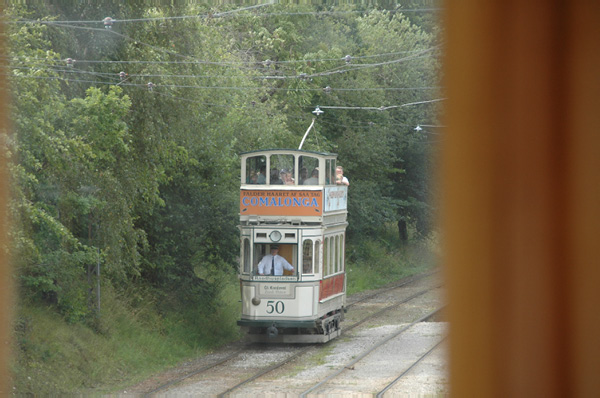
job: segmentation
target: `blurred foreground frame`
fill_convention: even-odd
[[[598,240],[600,236],[600,68],[600,2],[588,0],[531,2],[478,0],[474,1],[448,1],[444,3],[446,43],[444,85],[447,91],[446,128],[439,175],[443,189],[441,202],[450,326],[450,388],[452,397],[592,397],[600,392],[600,310],[600,265]]]

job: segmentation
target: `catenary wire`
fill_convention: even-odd
[[[172,20],[193,19],[217,18],[231,15],[231,14],[250,10],[271,5],[271,3],[266,3],[228,11],[198,15],[190,15],[166,17],[155,17],[131,19],[111,19],[112,24],[113,23],[146,22]],[[34,20],[21,20],[17,21],[6,21],[9,23],[19,23],[17,24],[26,23],[49,24],[103,24],[103,20],[78,20],[56,21]]]
[[[305,92],[321,92],[324,88],[305,88],[283,87],[237,86],[212,86],[173,84],[165,84],[153,83],[153,88],[175,88],[198,89],[233,90],[259,90],[280,91]],[[112,78],[113,74],[109,77],[116,81],[105,81],[80,79],[57,76],[13,75],[1,74],[7,76],[24,79],[53,80],[58,80],[67,82],[97,84],[110,85],[132,86],[137,87],[147,87],[148,82],[137,83],[129,82],[117,82],[118,77]],[[352,88],[336,89],[339,91],[358,92],[363,91],[396,91],[437,90],[439,87],[373,87],[371,88]],[[323,109],[348,109],[352,110],[357,109],[384,110],[399,106],[377,107],[361,107],[339,106],[319,106]],[[432,102],[439,101],[439,99],[434,100],[428,100],[424,102]]]
[[[199,60],[193,57],[181,54],[156,46],[132,38],[124,34],[116,32],[115,30],[81,26],[71,26],[71,25],[58,22],[54,22],[53,25],[61,27],[83,29],[92,31],[105,32],[116,35],[122,38],[153,49],[159,51],[175,56],[188,59],[193,59],[193,61],[197,63],[216,64],[223,66],[229,66],[232,64],[227,63]],[[380,66],[389,63],[401,62],[404,58],[399,59],[401,60],[394,60],[376,64],[369,64],[357,65],[356,68],[371,66]],[[426,53],[434,49],[439,48],[439,46],[435,46],[425,50],[416,50],[417,54]],[[340,73],[339,71],[333,72],[330,73]]]
[[[130,23],[177,20],[192,19],[204,19],[228,17],[235,13],[239,13],[261,7],[271,5],[273,3],[267,3],[228,11],[195,15],[188,15],[164,17],[133,18],[125,19],[112,19],[112,23]],[[367,10],[347,10],[345,11],[282,12],[262,13],[252,13],[253,16],[267,17],[276,16],[306,16],[304,15],[329,16],[355,14],[365,13]],[[19,20],[17,21],[7,21],[4,23],[21,24],[103,24],[103,20],[65,20],[61,21],[39,20]],[[428,8],[418,8],[387,10],[390,13],[419,13],[442,12],[443,8],[430,7]]]
[[[357,110],[377,110],[381,111],[396,108],[409,106],[413,105],[431,103],[445,100],[445,98],[437,99],[422,101],[384,107],[361,107],[339,106],[319,106],[323,109],[334,109]],[[185,86],[181,86],[167,85],[162,87],[194,88],[213,89],[230,89],[235,90],[246,89],[265,90],[261,87],[249,87],[245,88],[241,87],[217,87]],[[72,82],[77,82],[101,84],[108,84],[104,82],[75,79],[66,79],[58,77],[30,76],[26,76],[27,78],[40,79],[49,79],[62,80]],[[140,84],[124,83],[123,86],[146,87],[147,89],[147,84]],[[180,97],[176,97],[181,100],[187,100]],[[222,106],[220,104],[209,104],[212,105]],[[153,92],[156,90],[153,87]],[[156,91],[157,95],[158,91]]]
[[[136,60],[95,60],[79,59],[75,62],[83,63],[116,64],[148,64],[167,65],[188,64],[195,65],[200,62],[196,60],[186,61],[158,61]],[[338,61],[345,61],[345,58],[315,58],[311,59],[304,59],[269,61],[273,65],[281,64],[302,63],[312,63]],[[410,53],[418,53],[424,51],[421,49],[415,49],[402,51],[359,56],[351,56],[351,61],[364,59],[384,57]],[[48,61],[48,58],[44,58],[24,56],[22,57],[11,55],[0,55],[0,59],[9,59],[16,60],[22,58],[28,60]],[[257,64],[262,62],[260,61],[256,61],[222,61],[217,64],[233,65],[246,64]],[[203,61],[206,63],[210,63],[212,61]]]

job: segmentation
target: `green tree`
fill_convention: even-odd
[[[15,232],[22,284],[33,294],[64,306],[63,313],[79,318],[86,316],[85,293],[91,268],[100,259],[108,282],[116,286],[151,286],[154,295],[185,302],[212,302],[225,275],[234,271],[238,249],[237,217],[240,152],[271,147],[297,148],[319,105],[324,108],[308,137],[303,149],[337,152],[350,180],[350,234],[355,240],[393,220],[414,224],[422,235],[429,233],[430,189],[428,182],[430,144],[413,129],[419,123],[435,121],[437,109],[431,105],[403,106],[436,97],[436,42],[428,18],[408,18],[397,12],[350,6],[272,5],[219,15],[204,5],[137,6],[130,4],[101,5],[84,3],[51,5],[41,4],[8,12],[12,19],[86,20],[90,24],[10,24],[13,81],[16,135],[9,145],[14,156],[15,199],[12,206],[20,225]],[[108,15],[118,21],[105,30],[100,21]],[[75,59],[69,67],[64,59]]]

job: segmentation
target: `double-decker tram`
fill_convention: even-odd
[[[238,325],[247,330],[250,341],[297,343],[324,343],[340,335],[346,300],[346,284],[344,260],[345,234],[347,223],[347,186],[335,183],[336,154],[298,150],[272,149],[241,153],[240,225],[241,241],[239,272],[242,308]]]

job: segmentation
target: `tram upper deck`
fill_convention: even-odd
[[[242,153],[241,158],[240,221],[240,225],[259,224],[338,224],[346,222],[347,206],[347,186],[335,184],[337,154],[315,152],[300,150],[271,149]]]

